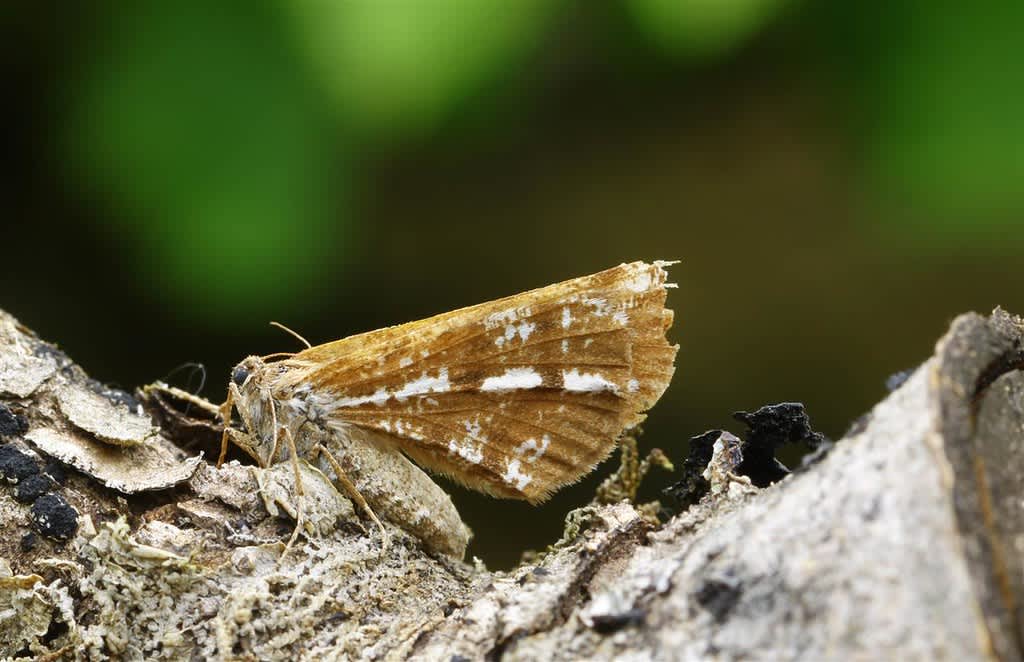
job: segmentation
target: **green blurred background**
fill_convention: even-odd
[[[682,345],[675,382],[650,418],[642,443],[684,458],[687,437],[715,426],[741,430],[729,413],[783,400],[802,400],[819,428],[833,437],[884,395],[885,377],[925,359],[953,316],[966,310],[1024,312],[1024,60],[1024,2],[992,2],[972,12],[964,4],[913,0],[817,3],[788,0],[433,0],[156,3],[109,1],[48,6],[13,3],[1,8],[5,152],[0,305],[64,348],[97,378],[128,388],[166,377],[184,361],[202,362],[211,376],[203,394],[220,401],[230,366],[247,354],[294,349],[294,340],[266,324],[276,319],[318,342],[471,304],[637,259],[676,258],[673,337]],[[540,509],[455,491],[456,503],[478,535],[472,551],[497,568],[557,538],[565,510],[585,502],[610,465]]]

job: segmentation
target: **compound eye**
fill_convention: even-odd
[[[233,370],[232,375],[232,380],[237,386],[242,386],[250,374],[249,370],[241,366],[238,366]]]

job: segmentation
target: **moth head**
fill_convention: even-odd
[[[230,374],[230,383],[229,387],[234,394],[235,402],[246,428],[260,423],[267,373],[267,366],[261,358],[256,356],[249,356],[234,367]],[[246,430],[251,433],[257,430]]]
[[[240,390],[244,392],[258,386],[265,364],[261,358],[256,356],[250,356],[235,366],[231,372],[231,381]]]
[[[267,464],[266,455],[271,451],[266,439],[270,438],[270,431],[265,429],[271,419],[264,416],[265,399],[263,395],[267,367],[262,358],[255,356],[249,356],[231,369],[229,389],[234,393],[234,406],[241,420],[231,424],[238,433],[232,438],[232,442],[263,465]]]
[[[243,365],[240,364],[233,369],[231,378],[237,387],[242,387],[251,374],[251,371]]]

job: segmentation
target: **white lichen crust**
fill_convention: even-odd
[[[144,444],[158,432],[147,415],[140,411],[132,411],[125,403],[115,403],[99,394],[84,388],[76,388],[72,386],[65,386],[56,390],[58,404],[63,415],[77,427],[110,444],[121,446],[134,446]]]
[[[186,481],[195,471],[201,460],[201,456],[186,457],[166,440],[156,436],[152,437],[150,443],[118,448],[99,442],[73,429],[62,430],[52,427],[38,427],[26,433],[26,438],[41,452],[75,468],[99,480],[108,487],[126,493],[165,489]]]

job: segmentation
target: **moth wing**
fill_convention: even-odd
[[[307,349],[287,362],[321,395],[333,426],[341,428],[352,425],[389,434],[405,453],[425,468],[444,474],[474,489],[497,496],[542,501],[563,485],[576,481],[610,453],[623,430],[641,421],[669,384],[678,347],[670,345],[664,336],[672,321],[672,311],[665,309],[666,263],[633,262],[594,274],[415,322],[378,330]]]

